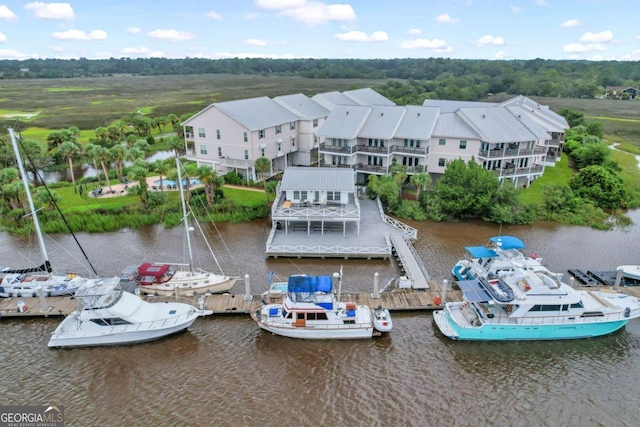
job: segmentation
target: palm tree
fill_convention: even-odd
[[[111,157],[114,162],[118,179],[122,182],[124,177],[123,175],[124,161],[127,156],[128,148],[122,145],[116,145],[110,149]]]
[[[108,171],[106,165],[112,160],[111,151],[101,146],[100,149],[96,150],[97,156],[100,162],[102,168],[105,175],[106,182],[109,188],[109,192],[113,192],[110,182]]]
[[[432,178],[430,174],[425,172],[421,172],[412,175],[410,179],[411,184],[416,185],[416,200],[419,200],[420,195],[421,191],[426,190],[430,186],[432,182]]]
[[[68,162],[71,177],[74,189],[74,192],[77,192],[75,177],[73,167],[73,158],[82,152],[82,147],[75,141],[68,140],[59,145],[56,151],[60,156],[66,158]]]
[[[261,158],[256,159],[254,167],[255,167],[255,171],[259,173],[262,181],[263,187],[265,190],[267,201],[267,205],[269,202],[269,197],[266,191],[266,175],[271,169],[271,162],[268,158],[264,157],[259,157]]]
[[[164,187],[162,183],[163,181],[163,176],[172,168],[173,159],[169,158],[170,159],[160,159],[155,161],[152,165],[152,169],[154,172],[159,174],[160,186],[160,190],[163,191]]]
[[[138,185],[134,187],[130,187],[129,189],[132,193],[137,194],[140,198],[143,205],[147,208],[148,192],[148,188],[146,179],[148,170],[144,161],[139,159],[134,162],[134,163],[129,170],[129,179],[132,181],[138,181]]]
[[[93,165],[98,177],[99,185],[102,185],[102,182],[100,174],[98,171],[97,160],[99,153],[100,149],[103,149],[103,147],[95,144],[89,143],[84,148],[84,153],[91,158]]]
[[[204,185],[206,199],[209,206],[213,205],[215,201],[215,194],[217,189],[224,185],[224,178],[218,175],[216,171],[212,167],[208,166],[202,166],[197,169],[197,174],[199,178]]]

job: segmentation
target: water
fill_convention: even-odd
[[[394,313],[394,330],[387,336],[372,340],[318,342],[287,339],[265,333],[246,315],[216,316],[198,320],[188,331],[156,342],[127,347],[51,350],[45,344],[60,319],[1,320],[2,342],[0,349],[2,404],[64,404],[68,426],[99,425],[328,425],[417,426],[431,425],[556,426],[640,426],[640,321],[634,320],[618,333],[597,339],[561,342],[483,343],[451,341],[439,335],[429,312]],[[511,234],[523,238],[528,253],[535,252],[559,272],[569,268],[612,269],[621,264],[639,264],[640,232],[638,225],[627,231],[604,231],[547,223],[517,227],[499,227],[478,222],[446,224],[428,222],[411,224],[419,228],[416,247],[435,280],[450,279],[450,267],[464,255],[464,246],[483,244],[489,236]],[[213,241],[223,267],[251,274],[252,294],[266,290],[269,270],[282,279],[295,273],[330,274],[344,265],[344,290],[370,291],[374,272],[379,272],[381,283],[399,273],[391,261],[290,259],[264,259],[264,245],[270,228],[266,219],[243,224],[217,226],[233,256],[226,254],[221,239]],[[180,261],[183,255],[181,228],[150,227],[143,230],[106,234],[81,234],[78,238],[99,272],[112,275],[129,264],[147,261]],[[38,253],[30,239],[0,235],[0,263],[10,265]],[[47,239],[54,263],[67,268],[75,258]],[[198,264],[209,267],[204,244],[197,241]],[[55,236],[55,240],[71,247],[70,236]],[[640,211],[630,212],[635,222],[640,224]],[[245,291],[241,282],[234,290],[238,297]]]
[[[178,181],[166,179],[161,179],[163,180],[156,180],[155,179],[154,184],[158,186],[162,183],[163,186],[169,186],[167,185],[176,186]],[[189,180],[190,185],[197,185],[201,183],[199,179],[194,178]],[[186,179],[183,179],[182,182],[183,186],[186,185]]]

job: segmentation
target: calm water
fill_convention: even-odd
[[[423,426],[427,425],[566,426],[640,426],[640,321],[634,320],[621,332],[597,339],[564,342],[484,343],[453,342],[442,337],[436,330],[430,313],[394,313],[394,331],[381,339],[345,342],[316,342],[286,339],[264,333],[245,315],[211,317],[198,320],[187,332],[156,342],[127,347],[51,350],[45,344],[58,319],[0,321],[3,342],[0,348],[0,404],[64,404],[68,426],[135,425],[183,426],[188,425],[328,425]],[[329,274],[344,266],[344,290],[370,291],[374,271],[379,273],[381,285],[399,273],[391,261],[264,259],[264,245],[269,229],[266,220],[246,224],[217,226],[232,256],[225,252],[223,241],[215,238],[214,245],[224,268],[250,274],[252,294],[265,290],[268,271],[274,271],[280,278],[303,271],[310,274]],[[612,269],[621,264],[640,264],[640,227],[610,232],[542,223],[532,227],[503,227],[501,233],[521,236],[529,251],[542,256],[552,269],[565,272],[569,268]],[[141,231],[77,236],[99,273],[107,275],[118,274],[124,266],[145,261],[182,261],[181,230],[152,227]],[[420,229],[416,246],[435,280],[450,279],[450,267],[464,255],[464,246],[483,244],[489,236],[500,234],[499,227],[481,223],[441,224],[429,223],[411,224]],[[0,234],[0,264],[23,265],[38,252],[34,241]],[[70,236],[56,236],[47,242],[53,263],[61,269],[75,269],[81,255],[64,251],[63,246],[73,247]],[[198,265],[209,266],[203,243],[198,242]],[[245,286],[241,282],[233,291],[242,295]],[[640,224],[640,212],[631,212],[634,221]]]

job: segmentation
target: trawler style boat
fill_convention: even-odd
[[[271,285],[272,289],[286,289],[286,295],[282,303],[261,305],[252,310],[251,316],[262,329],[285,337],[309,339],[346,339],[371,338],[390,331],[393,326],[389,311],[381,307],[374,309],[351,302],[340,302],[339,291],[337,298],[333,292],[333,284],[331,276],[315,276],[297,275],[289,277],[287,282],[277,282]],[[342,276],[336,273],[340,281]]]
[[[186,243],[189,257],[189,264],[169,263],[144,263],[138,269],[137,282],[142,293],[166,296],[175,295],[182,296],[209,293],[222,293],[230,291],[238,278],[225,275],[212,250],[212,256],[222,274],[216,274],[200,269],[193,269],[193,255],[191,245],[190,232],[194,229],[189,226],[186,202],[182,182],[180,162],[176,154],[176,162],[178,174],[178,184],[181,196]],[[203,236],[202,228],[197,224]]]
[[[38,289],[42,289],[45,296],[68,296],[73,294],[87,279],[74,274],[56,275],[51,274],[53,270],[50,262],[40,226],[37,211],[34,206],[31,191],[18,146],[17,137],[13,129],[9,128],[9,133],[30,210],[44,263],[39,267],[19,269],[13,269],[6,267],[1,270],[2,278],[0,282],[0,297],[38,297]]]
[[[474,246],[466,247],[467,257],[459,261],[455,265],[452,270],[452,275],[458,280],[472,280],[481,277],[486,277],[491,274],[502,275],[512,273],[516,264],[528,268],[537,268],[542,267],[542,259],[533,254],[529,257],[525,256],[523,252],[525,245],[519,238],[511,236],[494,236],[489,239],[491,245],[483,246]]]
[[[142,300],[139,296],[121,290],[119,277],[86,281],[76,292],[77,310],[63,320],[51,335],[48,347],[68,347],[130,344],[154,340],[187,329],[199,316],[210,315],[211,311],[196,308],[188,304],[173,302],[163,302],[153,303]]]
[[[499,277],[491,276],[486,279],[459,281],[464,297],[462,302],[445,303],[445,309],[434,312],[434,320],[440,331],[449,338],[460,340],[550,340],[588,338],[612,333],[624,327],[629,320],[640,317],[640,302],[637,298],[610,290],[590,291],[576,290],[560,281],[557,275],[542,267],[527,269],[514,266],[513,273]]]

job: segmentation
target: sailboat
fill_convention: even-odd
[[[50,262],[39,223],[37,211],[34,206],[29,184],[18,147],[16,134],[10,127],[8,130],[30,209],[30,213],[33,220],[40,248],[44,261],[42,265],[38,267],[22,269],[12,269],[6,268],[1,271],[4,276],[0,282],[0,297],[34,297],[38,295],[38,289],[41,288],[45,296],[65,296],[72,295],[87,279],[74,274],[60,275],[51,275],[53,270]]]
[[[138,267],[138,273],[136,280],[142,293],[166,296],[174,295],[181,296],[208,293],[222,293],[230,291],[238,278],[225,275],[208,243],[207,244],[221,274],[216,274],[200,269],[193,269],[193,255],[191,244],[190,233],[193,229],[189,225],[186,200],[184,194],[180,163],[176,153],[176,161],[178,176],[178,182],[181,198],[185,235],[189,259],[189,264],[163,263],[144,263]],[[195,222],[204,238],[204,234],[194,216]]]

